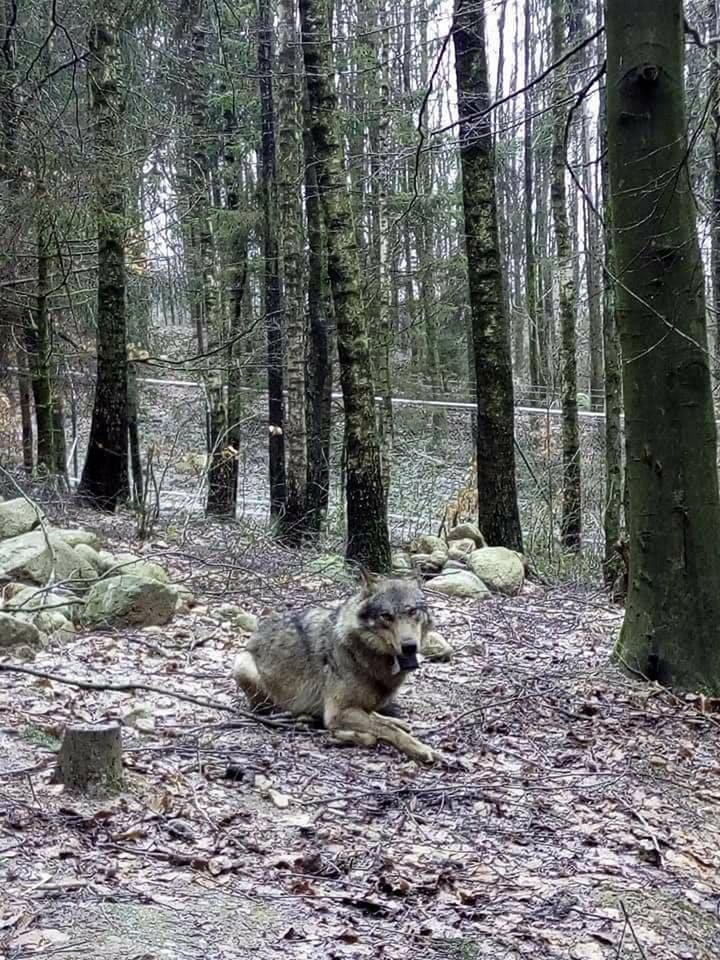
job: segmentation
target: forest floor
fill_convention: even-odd
[[[438,627],[456,648],[453,663],[424,663],[399,699],[417,734],[444,754],[447,762],[422,768],[384,746],[369,750],[337,746],[322,731],[295,724],[270,728],[236,714],[157,694],[89,691],[30,675],[0,674],[0,955],[11,960],[45,957],[123,960],[254,958],[445,958],[459,960],[535,957],[710,960],[720,955],[720,714],[702,713],[701,704],[621,675],[607,659],[621,616],[598,591],[576,585],[532,589],[516,598],[497,598],[481,603],[431,598]],[[264,541],[244,542],[238,528],[199,525],[168,531],[149,549],[196,597],[199,605],[162,628],[81,633],[72,642],[40,652],[31,669],[99,683],[134,681],[238,706],[229,676],[230,662],[242,638],[224,617],[223,602],[254,611],[332,599],[349,589],[311,578],[301,558]],[[109,800],[79,799],[51,783],[56,740],[67,722],[122,718],[127,776],[125,792]],[[133,545],[130,519],[99,520],[77,511],[61,520],[104,529],[112,545]]]

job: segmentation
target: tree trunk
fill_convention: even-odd
[[[710,229],[711,251],[711,281],[713,320],[711,325],[709,340],[713,358],[713,371],[716,376],[720,368],[720,66],[716,55],[711,58],[709,67],[711,75],[709,85],[713,95],[711,120],[709,125],[711,153],[711,182],[712,196]],[[717,37],[720,30],[720,0],[711,0],[710,33]]]
[[[602,206],[604,219],[604,254],[607,271],[603,277],[602,297],[605,409],[605,506],[603,516],[604,544],[603,578],[607,587],[611,588],[620,572],[621,562],[616,546],[621,539],[623,494],[622,433],[621,419],[622,409],[622,370],[612,284],[609,277],[615,272],[612,245],[612,218],[607,151],[607,132],[606,85],[602,82],[599,93],[598,142],[602,156],[601,167]],[[598,0],[598,28],[602,22],[602,0]]]
[[[278,44],[278,181],[280,239],[283,285],[282,311],[287,375],[287,412],[285,432],[285,443],[287,455],[286,476],[286,502],[281,524],[282,535],[291,542],[299,543],[307,531],[307,476],[308,470],[306,412],[306,319],[303,300],[303,265],[301,144],[298,134],[302,100],[300,96],[296,65],[297,35],[296,26],[296,0],[280,0]]]
[[[561,541],[564,547],[573,550],[580,549],[582,528],[581,499],[581,469],[577,399],[577,356],[575,323],[576,305],[576,288],[573,270],[573,260],[568,222],[565,182],[565,130],[567,111],[564,101],[568,97],[567,67],[563,65],[555,70],[553,89],[553,134],[551,200],[558,266],[560,321],[560,344],[562,423],[563,471]],[[565,0],[552,0],[552,61],[559,60],[563,52]]]
[[[123,787],[122,734],[121,727],[116,724],[94,725],[69,727],[65,732],[58,756],[54,781],[63,784],[68,790],[86,792],[113,793]]]
[[[370,569],[380,572],[390,569],[390,550],[377,430],[367,322],[360,291],[360,265],[338,127],[338,118],[328,26],[328,12],[324,0],[300,0],[304,64],[318,181],[326,230],[328,253],[328,269],[335,314],[345,419],[346,461],[347,559],[367,564]]]
[[[284,438],[283,341],[281,319],[281,295],[277,230],[277,196],[275,130],[272,73],[273,51],[273,24],[269,0],[259,0],[258,68],[262,132],[261,157],[263,221],[262,245],[263,249],[263,293],[267,340],[268,424],[270,504],[271,517],[276,520],[280,519],[285,508],[286,497],[285,448]]]
[[[54,474],[52,399],[50,376],[50,362],[51,340],[49,328],[48,297],[50,286],[50,267],[51,261],[46,210],[39,209],[37,219],[37,272],[36,309],[25,324],[25,342],[31,379],[34,403],[37,446],[37,466],[47,474]]]
[[[98,235],[97,374],[94,404],[88,450],[77,494],[90,505],[113,512],[128,488],[128,396],[127,373],[125,234],[126,224],[126,194],[124,180],[118,169],[118,158],[124,155],[122,73],[118,8],[115,0],[104,7],[105,16],[94,23],[90,31],[88,71],[95,150],[95,201]]]
[[[332,356],[328,312],[325,308],[325,277],[326,269],[321,205],[316,176],[314,150],[309,125],[307,97],[303,97],[307,121],[304,126],[305,172],[305,203],[307,226],[308,264],[308,309],[309,331],[306,380],[307,392],[308,475],[307,492],[308,526],[311,532],[320,533],[327,512],[329,497],[332,373]]]
[[[503,294],[499,249],[490,119],[480,114],[489,102],[485,33],[484,7],[471,0],[456,0],[453,36],[455,48],[464,215],[472,325],[478,418],[477,429],[477,484],[479,492],[479,524],[488,542],[522,551],[522,537],[517,500],[514,445],[514,407],[509,323],[503,309]]]
[[[625,618],[616,653],[627,666],[669,686],[720,695],[720,504],[717,468],[717,442],[707,347],[703,270],[695,223],[695,207],[688,176],[684,82],[684,33],[682,0],[624,2],[606,0],[608,141],[615,263],[621,283],[616,285],[616,314],[622,343],[629,499],[630,578]]]

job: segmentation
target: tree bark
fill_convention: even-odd
[[[259,0],[258,15],[258,68],[262,131],[261,158],[263,225],[262,243],[263,251],[263,294],[267,341],[268,429],[270,503],[271,517],[277,521],[281,518],[286,502],[286,474],[285,470],[283,344],[281,317],[281,294],[277,229],[277,181],[272,67],[273,57],[273,22],[268,0]]]
[[[629,500],[630,577],[625,619],[615,652],[629,667],[672,687],[720,694],[720,504],[717,468],[717,440],[707,348],[704,279],[688,170],[684,86],[684,24],[682,0],[638,0],[633,6],[619,0],[606,0],[608,137],[614,249],[617,270],[616,309],[622,346]]]
[[[300,95],[296,65],[297,33],[295,26],[296,16],[296,0],[280,0],[278,42],[278,184],[280,239],[283,286],[282,314],[285,345],[287,380],[287,411],[285,431],[286,463],[286,501],[281,523],[282,536],[291,542],[300,543],[307,530],[307,476],[308,472],[305,381],[307,337],[303,295],[303,246],[301,186],[302,182],[301,145],[298,133],[302,100]]]
[[[514,406],[509,323],[503,308],[503,293],[499,250],[490,117],[480,115],[489,102],[485,33],[484,5],[476,0],[456,0],[453,32],[457,78],[463,199],[477,400],[477,484],[479,492],[479,524],[488,542],[522,551],[522,537],[517,500],[514,443]]]
[[[523,149],[524,158],[523,203],[525,248],[525,289],[528,324],[530,386],[541,388],[543,395],[546,384],[546,375],[540,364],[541,354],[539,342],[539,328],[537,316],[537,283],[535,247],[533,221],[533,153],[532,142],[533,130],[532,117],[533,103],[531,91],[527,89],[524,94]],[[530,49],[532,28],[530,0],[524,0],[524,82],[528,85],[531,66]]]
[[[118,157],[123,155],[123,127],[124,105],[118,0],[113,0],[104,6],[104,16],[93,24],[90,31],[88,70],[95,153],[94,167],[96,212],[98,239],[97,346],[97,376],[93,411],[88,449],[78,493],[82,500],[97,508],[113,512],[128,488],[128,413],[125,244],[126,214],[126,190],[123,176],[118,170]]]
[[[82,792],[112,793],[121,789],[123,784],[122,737],[121,726],[114,724],[69,727],[65,732],[58,756],[54,781],[63,784],[70,790]]]
[[[346,461],[347,558],[364,564],[378,572],[389,570],[391,559],[375,412],[374,392],[366,317],[360,291],[360,265],[338,127],[337,101],[334,88],[327,6],[324,0],[300,0],[301,23],[304,63],[318,181],[326,230],[328,253],[328,270],[335,314],[345,421]]]
[[[565,131],[567,112],[564,101],[568,94],[567,69],[564,64],[556,69],[553,87],[553,132],[551,200],[558,266],[559,283],[563,472],[561,539],[563,546],[572,550],[580,549],[582,529],[581,496],[581,466],[577,396],[576,293],[567,209],[565,182]],[[558,61],[563,54],[565,5],[564,0],[552,0],[552,61]]]

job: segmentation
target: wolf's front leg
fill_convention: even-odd
[[[330,705],[325,710],[325,727],[340,740],[369,746],[381,739],[413,759],[428,763],[433,762],[439,758],[435,751],[392,723],[388,723],[385,719],[375,714],[370,714],[356,707],[337,708]]]

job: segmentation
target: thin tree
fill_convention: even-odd
[[[561,530],[561,543],[569,549],[580,549],[582,526],[581,501],[581,463],[577,398],[576,287],[566,199],[565,173],[567,108],[565,104],[568,94],[567,67],[564,63],[556,69],[553,84],[553,128],[551,201],[558,267],[560,322],[560,352],[561,374],[563,477]],[[562,57],[564,42],[565,0],[552,0],[552,61],[557,61]]]
[[[678,0],[658,4],[653,0],[606,0],[608,141],[616,282],[616,311],[622,345],[629,504],[630,577],[625,619],[615,653],[629,668],[671,686],[720,694],[720,502],[717,467],[717,439],[707,345],[704,278],[689,173],[684,81],[683,4]]]
[[[344,166],[330,41],[328,8],[325,0],[300,0],[301,30],[309,111],[328,252],[328,270],[335,315],[345,422],[347,538],[346,553],[348,559],[364,563],[371,569],[380,572],[389,569],[391,559],[376,421],[367,320],[360,290],[360,265]]]
[[[489,116],[481,114],[489,102],[484,3],[477,0],[456,0],[453,30],[457,82],[464,217],[476,382],[477,416],[477,483],[479,492],[479,522],[487,541],[522,551],[522,536],[517,499],[514,445],[514,411],[509,320],[505,314],[499,248],[491,127]]]
[[[84,501],[100,509],[115,511],[118,501],[128,493],[128,390],[127,367],[125,234],[126,226],[126,188],[123,178],[118,172],[118,157],[123,156],[123,122],[124,106],[120,36],[120,12],[125,6],[117,0],[109,0],[89,31],[88,77],[94,148],[94,200],[98,241],[97,316],[97,375],[89,444],[78,493]]]

